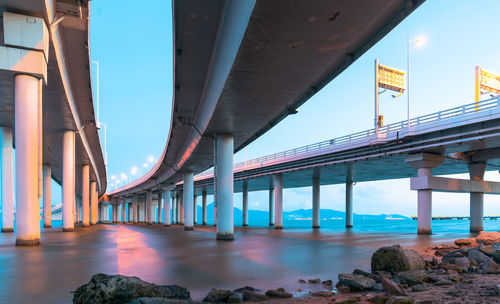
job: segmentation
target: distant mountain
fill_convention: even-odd
[[[283,212],[284,219],[293,220],[303,220],[312,219],[312,209],[300,209],[288,212]],[[358,214],[354,213],[354,219],[377,220],[389,218],[396,219],[409,219],[411,218],[402,215],[396,214],[384,214],[376,215]],[[320,219],[345,219],[345,211],[340,211],[328,209],[320,209]],[[269,218],[269,211],[249,210],[249,218],[253,220],[265,220]],[[214,203],[207,204],[207,217],[209,220],[214,218]],[[242,218],[242,210],[238,208],[234,207],[234,218]],[[202,207],[198,205],[198,219],[201,219],[202,213]]]

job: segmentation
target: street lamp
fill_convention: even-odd
[[[153,156],[149,156],[148,158],[148,162],[151,163],[155,162],[154,161],[154,157]]]
[[[410,125],[410,44],[413,43],[418,46],[420,47],[424,45],[426,41],[427,40],[425,36],[420,36],[415,39],[411,39],[408,35],[407,38],[407,126],[409,129]]]

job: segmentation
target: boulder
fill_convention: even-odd
[[[292,298],[292,294],[287,292],[286,291],[284,288],[279,288],[275,290],[270,290],[266,291],[265,295],[269,297],[278,298]]]
[[[487,232],[482,230],[476,238],[476,242],[486,245],[491,245],[495,243],[500,242],[500,232],[496,231],[491,231]]]
[[[402,283],[412,285],[420,284],[428,280],[429,276],[425,271],[421,270],[415,270],[411,271],[399,272],[396,277],[399,278],[401,282]]]
[[[327,280],[320,282],[324,285],[332,285],[333,283],[333,281],[331,280]]]
[[[234,293],[225,301],[228,303],[241,303],[242,301],[242,295],[241,297],[238,293]]]
[[[415,303],[413,299],[409,297],[399,296],[394,296],[392,297],[391,297],[387,300],[386,304],[413,304]]]
[[[455,264],[445,263],[441,263],[437,266],[440,268],[447,271],[449,270],[453,270],[458,272],[462,272],[462,270],[459,266]]]
[[[498,243],[494,243],[491,247],[491,248],[496,250],[500,250],[500,242],[496,242]]]
[[[417,270],[421,270],[425,269],[425,262],[423,258],[417,251],[413,250],[404,249],[397,245],[385,247],[380,248],[372,255],[371,264],[372,272],[379,271],[385,271],[393,273],[402,271]]]
[[[234,292],[241,293],[245,291],[257,291],[259,290],[255,288],[250,286],[243,286],[245,287],[235,289]]]
[[[412,292],[423,292],[429,290],[429,288],[424,284],[417,284],[412,287]]]
[[[492,257],[493,257],[493,258],[496,263],[500,263],[500,250],[495,250],[495,252]]]
[[[242,297],[244,301],[257,302],[265,301],[269,299],[269,297],[256,291],[250,291],[247,290],[243,291]]]
[[[479,250],[485,254],[491,257],[492,256],[494,255],[496,250],[491,248],[491,247],[486,246],[481,244],[479,247]]]
[[[376,295],[368,299],[369,302],[371,303],[378,304],[382,304],[386,303],[389,298],[387,296],[379,294]]]
[[[500,267],[494,260],[478,250],[471,250],[469,253],[468,257],[472,264],[472,261],[476,262],[479,267],[480,268],[482,273],[497,273]]]
[[[455,245],[462,247],[467,246],[475,246],[476,244],[476,240],[473,238],[469,238],[465,239],[459,239],[455,240]]]
[[[339,274],[338,276],[339,280],[341,283],[358,290],[368,290],[374,288],[376,281],[370,278],[361,275],[351,274]]]
[[[380,275],[375,274],[364,271],[359,269],[355,269],[353,272],[353,274],[363,275],[364,276],[372,279],[376,281],[377,282],[381,282],[381,280],[382,276]]]
[[[495,291],[496,295],[500,297],[500,284],[496,284],[495,287]]]
[[[336,294],[335,293],[331,291],[310,291],[309,294],[313,295],[311,296],[323,297],[327,298],[332,297]]]
[[[308,279],[308,282],[311,283],[316,284],[321,282],[321,279],[317,278],[313,279]]]
[[[467,272],[470,266],[470,262],[468,258],[464,256],[465,257],[456,258],[454,261],[455,265],[461,268],[463,272]]]
[[[397,284],[395,283],[391,280],[384,277],[381,280],[381,284],[383,285],[384,289],[385,290],[388,297],[397,296],[407,296],[406,292]]]
[[[136,299],[143,297],[153,298],[157,297],[173,299],[190,300],[190,293],[186,288],[175,285],[158,285],[146,282],[136,277],[130,277],[119,275],[109,275],[100,273],[93,276],[88,283],[79,287],[75,292],[73,296],[73,304],[84,304],[91,303],[95,304],[106,303],[115,304],[128,303]]]
[[[158,297],[142,297],[134,300],[128,303],[129,304],[190,304],[201,303],[199,302],[193,302],[189,300],[171,299],[164,298]]]
[[[465,257],[465,255],[459,251],[453,251],[443,256],[441,261],[444,263],[446,263],[455,264],[455,260],[456,258],[460,258]]]
[[[207,295],[203,300],[203,302],[215,303],[218,302],[226,302],[229,297],[234,293],[230,290],[216,289],[214,288],[210,290],[210,291]]]

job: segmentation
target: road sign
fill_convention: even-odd
[[[389,67],[378,64],[378,87],[385,88],[385,89],[395,91],[399,93],[403,93],[406,89],[405,84],[405,72]]]

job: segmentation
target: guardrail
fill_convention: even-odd
[[[276,153],[250,160],[234,164],[233,170],[250,167],[269,161],[302,154],[319,151],[337,145],[344,144],[367,139],[372,136],[376,135],[376,131],[373,127],[372,129],[367,130],[316,143]],[[455,118],[469,115],[489,110],[500,108],[500,96],[489,99],[433,113],[410,119],[409,124],[410,128]],[[408,129],[408,120],[398,122],[389,124],[379,128],[379,134],[381,134]],[[213,175],[213,169],[209,169],[195,176],[197,178]]]

